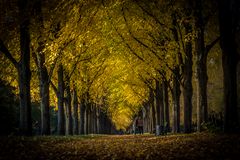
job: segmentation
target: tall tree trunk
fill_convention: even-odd
[[[100,116],[101,110],[100,112],[100,107],[99,105],[96,109],[96,119],[97,117],[96,124],[96,129],[97,127],[96,133],[99,134],[100,134]]]
[[[191,40],[187,40],[185,43],[185,61],[183,75],[183,88],[184,106],[184,132],[186,133],[190,133],[192,130],[192,97],[193,93],[192,82],[192,64],[193,66],[192,57],[192,45]],[[190,23],[190,20],[186,20],[185,24],[184,22],[185,34],[188,35],[192,33],[192,27]],[[190,16],[189,12],[187,16]]]
[[[160,93],[160,96],[159,94],[160,97],[159,96],[160,101],[160,133],[163,134],[164,134],[165,130],[165,120],[164,122],[165,116],[164,117],[165,114],[164,109],[164,105],[163,92],[164,88],[163,87],[163,81],[161,85],[160,83],[160,89],[159,87],[160,91],[159,89]]]
[[[167,83],[169,82],[164,81],[163,84],[163,100],[164,106],[165,116],[164,114],[166,125],[163,125],[167,128],[165,128],[168,133],[170,130],[170,122],[169,107],[169,100],[168,91],[168,87]]]
[[[163,92],[162,83],[161,85],[157,79],[156,82],[156,109],[157,116],[156,125],[156,135],[162,134],[164,130],[164,113],[163,98]]]
[[[37,29],[39,33],[38,38],[38,42],[37,53],[34,53],[35,56],[34,56],[38,71],[39,80],[40,84],[40,96],[41,116],[41,134],[44,135],[49,135],[50,133],[50,121],[49,102],[49,75],[47,69],[45,65],[45,55],[43,51],[44,47],[43,31],[44,29],[43,18],[42,9],[42,5],[41,0],[37,0],[34,5],[35,12],[36,22]]]
[[[224,82],[223,80],[224,88],[224,131],[227,132],[233,132],[237,131],[239,126],[238,121],[237,98],[237,79],[236,72],[237,70],[238,56],[236,48],[235,36],[236,32],[236,17],[235,13],[239,6],[237,5],[237,1],[233,0],[220,0],[219,3],[219,15],[220,37],[221,35],[220,43],[222,51],[222,62],[223,72]]]
[[[175,58],[176,58],[177,63],[178,62],[175,67],[174,65],[173,74],[173,88],[172,92],[173,108],[173,125],[172,130],[173,128],[173,133],[179,133],[180,131],[180,97],[181,93],[180,86],[180,67],[179,63],[180,64],[181,55],[180,50]],[[173,27],[172,32],[175,42],[179,44],[179,40],[177,28],[177,20],[176,15],[174,12],[172,15],[172,25]]]
[[[196,0],[195,3],[194,7],[195,27],[196,32],[197,30],[197,35],[195,40],[196,58],[196,63],[197,93],[197,130],[201,132],[201,125],[203,122],[207,122],[208,116],[207,96],[207,52],[205,51],[204,34],[204,27],[202,11],[203,10],[202,5],[202,0]]]
[[[67,76],[66,85],[66,106],[65,104],[66,108],[66,134],[68,135],[72,135],[73,133],[73,123],[72,114],[72,110],[71,99],[72,101],[70,86],[70,80]]]
[[[85,102],[84,98],[81,99],[80,110],[80,134],[85,134],[84,130],[85,126],[84,128],[85,124],[85,115],[86,109]]]
[[[76,89],[74,86],[73,93],[73,106],[74,110],[73,115],[73,125],[74,123],[73,128],[73,134],[77,135],[78,133],[79,135],[79,125],[78,121],[79,123],[78,108],[78,99]]]
[[[18,0],[19,13],[20,31],[20,60],[18,63],[4,44],[2,40],[0,38],[0,50],[13,64],[17,70],[18,76],[19,93],[20,105],[20,116],[19,123],[20,121],[19,127],[21,136],[22,135],[28,135],[26,136],[32,135],[32,127],[31,106],[30,85],[31,74],[30,67],[30,36],[29,29],[30,21],[29,10],[30,12],[29,3],[31,3],[27,0]]]
[[[90,106],[86,105],[85,113],[84,118],[85,116],[85,120],[83,121],[85,121],[84,128],[84,132],[85,134],[89,134],[88,129],[89,123],[88,125],[89,122],[88,117],[89,111],[89,107]]]
[[[155,117],[156,113],[155,110],[154,97],[154,93],[153,89],[150,89],[150,93],[149,98],[150,104],[151,118],[151,124],[152,128],[151,126],[152,130],[151,129],[152,133],[157,130],[156,129],[156,127],[155,129],[156,125],[156,115]]]
[[[155,104],[156,110],[156,130],[158,125],[159,128],[160,126],[160,114],[161,100],[160,95],[161,97],[160,93],[161,95],[160,91],[161,93],[160,88],[160,84],[158,80],[156,80],[155,83],[156,87],[155,92],[155,98],[156,106]]]
[[[50,119],[49,102],[49,78],[47,70],[45,66],[42,67],[44,68],[40,70],[40,92],[41,110],[41,134],[44,135],[49,135],[50,133]]]
[[[89,108],[88,111],[88,116],[87,114],[88,118],[88,134],[92,134],[92,107],[90,103],[88,107]]]
[[[64,89],[63,72],[63,67],[60,63],[58,70],[58,134],[61,135],[65,135],[65,121],[64,104]]]
[[[19,14],[21,18],[20,23],[20,45],[21,59],[19,63],[18,74],[19,80],[19,84],[20,104],[20,134],[25,135],[32,135],[32,125],[31,110],[31,106],[30,85],[31,74],[30,67],[30,42],[29,25],[30,23],[28,9],[29,1],[19,0]]]
[[[96,126],[96,104],[94,104],[93,109],[93,134],[96,134],[96,129],[97,131]]]
[[[173,81],[173,90],[172,94],[173,104],[173,133],[179,133],[180,131],[180,96],[181,92],[180,87],[180,73],[179,73],[180,71],[179,66],[177,66],[174,68]]]

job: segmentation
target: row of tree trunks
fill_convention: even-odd
[[[144,132],[154,133],[157,135],[165,134],[166,132],[170,131],[170,117],[169,108],[168,85],[164,82],[160,83],[160,81],[156,80],[155,83],[156,88],[155,89],[149,88],[149,97],[148,101],[143,104],[142,113],[142,115],[144,123]]]

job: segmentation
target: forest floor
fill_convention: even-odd
[[[28,159],[43,159],[41,160],[50,159],[93,159],[146,159],[180,159],[185,160],[196,159],[211,159],[222,160],[239,159],[240,155],[240,135],[226,135],[207,133],[194,133],[192,134],[179,134],[163,136],[145,135],[101,135],[79,136],[47,136],[39,137],[41,136],[33,137],[0,137],[0,159],[3,160],[12,159],[10,160],[19,159],[25,160]]]

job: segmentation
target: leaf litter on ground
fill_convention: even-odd
[[[150,134],[138,135],[102,135],[80,136],[48,136],[26,137],[0,137],[0,160],[21,159],[54,159],[61,160],[70,159],[74,160],[81,159],[112,159],[116,160],[129,159],[182,159],[186,160],[195,159],[228,159],[230,160],[240,156],[240,139],[239,135],[228,135],[208,133],[194,133],[192,134],[176,134],[164,136],[155,136]]]

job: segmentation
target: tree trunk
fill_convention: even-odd
[[[20,134],[23,135],[28,136],[32,135],[32,125],[31,110],[31,106],[30,85],[31,74],[30,67],[30,36],[29,32],[30,18],[29,14],[30,8],[28,8],[29,6],[29,1],[23,0],[18,0],[19,13],[20,31],[20,60],[18,63],[16,60],[12,55],[4,44],[2,40],[0,40],[0,51],[4,53],[4,54],[13,64],[17,70],[18,76],[19,93],[20,109],[20,116],[19,122],[20,122],[19,126]]]
[[[43,67],[40,71],[40,93],[41,111],[41,134],[44,135],[49,135],[50,133],[50,120],[49,103],[49,78],[47,70],[45,66],[43,66]]]
[[[92,134],[92,108],[91,110],[92,107],[90,103],[88,106],[88,116],[87,114],[88,118],[88,134]]]
[[[180,86],[180,64],[179,66],[181,57],[180,59],[181,54],[179,50],[178,54],[179,55],[175,57],[177,62],[178,62],[174,68],[173,71],[173,89],[172,93],[173,107],[173,133],[179,133],[180,131],[180,97],[181,93]],[[172,15],[172,23],[173,27],[172,32],[174,39],[176,43],[179,43],[179,41],[177,27],[177,21],[175,13],[173,14]]]
[[[155,92],[155,98],[156,106],[155,104],[156,110],[156,130],[158,125],[159,128],[160,124],[160,112],[161,108],[160,110],[161,106],[161,99],[160,95],[161,97],[160,93],[161,95],[160,91],[161,93],[160,88],[160,84],[158,80],[156,80],[155,83],[156,87]]]
[[[97,117],[96,124],[96,129],[97,127],[96,133],[99,134],[100,134],[100,115],[101,111],[100,110],[100,106],[96,108],[96,119]]]
[[[58,134],[61,135],[65,135],[65,121],[64,104],[64,89],[63,72],[63,66],[61,65],[59,65],[58,72]]]
[[[96,104],[94,104],[93,109],[93,134],[96,134],[96,129],[97,131],[96,126]]]
[[[170,122],[169,107],[169,100],[168,91],[168,87],[167,83],[169,82],[164,81],[163,84],[163,100],[164,106],[165,116],[164,114],[166,125],[163,126],[167,127],[165,129],[168,133],[170,130]]]
[[[202,0],[196,0],[195,3],[194,15],[195,17],[195,29],[197,32],[197,38],[195,39],[196,59],[196,68],[197,88],[197,130],[201,132],[201,125],[203,122],[207,122],[208,116],[207,96],[207,54],[205,50],[204,35],[204,27],[202,11],[203,10],[202,5]]]
[[[18,73],[19,79],[19,84],[20,104],[20,134],[25,135],[32,135],[32,125],[31,110],[31,106],[30,85],[31,74],[30,67],[30,42],[29,25],[30,23],[28,9],[28,0],[27,2],[23,0],[19,0],[19,14],[21,18],[20,23],[20,45],[21,59],[19,63]]]
[[[25,135],[29,136],[32,135],[32,127],[31,110],[30,92],[30,72],[30,71],[26,71],[25,69],[24,70],[20,69],[18,72],[19,76],[19,85],[20,103],[20,133],[21,135]],[[21,68],[26,68],[24,66],[22,63]]]
[[[85,121],[84,126],[84,133],[86,134],[90,133],[88,131],[88,122],[89,122],[88,118],[89,110],[88,105],[86,105],[85,113],[84,118],[85,116],[85,120],[83,121]]]
[[[165,118],[164,113],[165,115],[164,109],[164,105],[163,92],[163,88],[164,90],[163,85],[163,81],[161,85],[160,83],[160,89],[159,87],[160,91],[159,89],[160,93],[160,96],[159,94],[160,97],[159,96],[160,101],[160,134],[164,134],[165,130],[165,121],[164,120]]]
[[[66,134],[68,135],[72,135],[73,133],[73,126],[72,111],[71,100],[72,100],[71,96],[70,85],[70,80],[71,79],[67,78],[66,87],[66,106],[65,104],[66,108]]]
[[[236,20],[237,16],[235,14],[237,8],[238,10],[237,2],[234,0],[220,0],[219,3],[219,20],[220,34],[221,38],[220,40],[220,44],[222,51],[222,61],[223,73],[224,81],[223,79],[224,89],[224,131],[228,133],[229,132],[234,132],[239,131],[237,103],[237,78],[236,73],[237,69],[238,57],[236,46],[235,38],[236,26]]]
[[[85,102],[84,98],[82,98],[80,106],[80,134],[85,134],[84,130],[85,126],[84,128],[85,124],[85,113],[86,111]]]
[[[41,0],[37,0],[34,5],[35,11],[36,27],[39,33],[38,38],[38,43],[37,52],[35,55],[35,60],[38,71],[39,80],[40,84],[40,96],[41,116],[41,134],[44,135],[49,135],[50,133],[50,121],[49,102],[49,77],[47,69],[45,65],[45,55],[43,51],[44,47],[43,31],[44,29],[43,18],[42,9],[42,5]]]
[[[78,113],[78,101],[76,89],[74,86],[73,93],[73,106],[74,110],[73,117],[73,123],[74,125],[73,130],[73,134],[77,135],[78,133],[79,135],[79,122],[78,124],[79,119],[78,116],[79,118]]]
[[[192,82],[192,64],[193,66],[192,57],[192,45],[191,40],[187,40],[185,43],[185,61],[183,75],[183,88],[184,106],[184,132],[186,133],[190,133],[192,130],[192,97],[193,93]],[[192,33],[192,28],[190,23],[187,19],[185,23],[184,22],[185,34],[188,35]],[[188,16],[190,16],[189,14]]]
[[[149,99],[150,103],[149,101],[150,105],[151,117],[151,131],[153,134],[156,130],[155,128],[156,126],[156,118],[155,114],[156,114],[155,110],[154,99],[154,93],[153,89],[150,89],[150,93],[149,97],[151,97]]]
[[[173,81],[173,90],[172,94],[173,104],[173,133],[179,133],[180,131],[180,96],[181,92],[180,87],[180,73],[179,73],[180,71],[179,66],[177,66],[174,68]]]
[[[156,108],[157,117],[156,124],[156,135],[159,135],[163,133],[164,129],[164,113],[163,98],[163,92],[162,83],[161,85],[157,79],[156,81]]]

